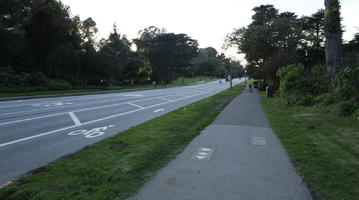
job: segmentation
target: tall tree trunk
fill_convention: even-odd
[[[325,44],[325,53],[327,68],[328,71],[332,72],[332,81],[339,70],[342,63],[342,32],[340,20],[340,7],[339,0],[325,0],[325,35],[326,39]]]

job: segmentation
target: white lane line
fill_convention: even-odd
[[[157,98],[159,99],[167,101],[171,101],[172,99],[160,97]]]
[[[68,112],[61,112],[63,113],[59,113],[47,115],[36,117],[19,120],[12,121],[8,122],[0,123],[0,126],[12,124],[17,123],[34,120],[39,119],[56,116],[67,114]],[[101,106],[90,108],[77,110],[71,111],[70,112],[81,112],[86,111],[99,109],[104,108],[112,107],[121,105],[128,104],[128,102],[126,102],[122,103],[109,105]],[[157,97],[153,97],[155,98],[151,98],[145,99],[148,100],[157,99]],[[145,100],[137,100],[134,102],[138,102],[145,101]]]
[[[145,108],[141,106],[130,102],[127,103],[127,104],[137,107],[141,109]]]
[[[162,108],[160,109],[158,109],[153,112],[155,113],[160,112],[166,110]]]
[[[55,108],[56,110],[56,107],[48,107],[46,108],[38,109],[34,109],[25,111],[21,111],[9,113],[6,113],[0,114],[0,116],[15,114],[17,114],[29,112],[41,111],[53,109]],[[91,102],[79,104],[76,105],[83,105],[81,106],[88,104],[101,103],[110,102],[114,100],[105,100],[101,101]],[[159,97],[152,97],[148,98],[135,100],[132,100],[132,102],[139,102],[148,100],[152,100],[157,98]],[[126,104],[128,103],[126,102],[119,104],[111,104],[108,106],[114,106]],[[173,94],[171,93],[164,93],[163,97],[164,96],[173,96]],[[182,91],[184,92],[179,92],[182,93],[189,93],[186,91]],[[95,110],[98,107],[94,107]],[[76,111],[71,111],[74,112],[78,112]],[[0,126],[2,125],[4,124],[0,124]],[[62,107],[65,108],[66,106]],[[41,105],[39,104],[38,104],[39,106]],[[62,114],[64,114],[63,112]],[[16,121],[15,123],[17,123]]]
[[[40,137],[52,134],[58,132],[81,126],[86,125],[97,122],[113,118],[136,112],[147,109],[155,107],[161,105],[167,104],[171,102],[181,101],[182,100],[193,97],[201,95],[207,93],[197,93],[197,94],[190,96],[185,97],[170,101],[152,105],[144,108],[142,110],[141,108],[126,112],[98,119],[83,123],[80,125],[75,125],[51,131],[44,133],[23,138],[16,140],[11,141],[6,143],[0,144],[0,147],[2,147],[17,143],[29,140]]]
[[[71,118],[73,121],[75,125],[81,125],[82,124],[75,114],[72,112],[70,112],[68,113]]]

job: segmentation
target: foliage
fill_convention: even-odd
[[[67,90],[72,89],[72,87],[69,83],[64,80],[57,79],[59,80],[50,80],[47,82],[47,86],[49,90]]]
[[[335,84],[336,85],[335,89],[335,93],[336,95],[344,100],[348,100],[352,99],[355,101],[359,102],[359,92],[358,94],[359,88],[359,67],[354,68],[348,67],[346,67],[346,68],[339,72],[338,76],[336,77]]]
[[[185,34],[178,34],[161,32],[158,28],[154,27],[150,27],[142,31],[139,39],[135,41],[136,44],[141,53],[143,53],[147,57],[152,69],[152,80],[165,80],[170,81],[175,79],[180,76],[185,74],[187,67],[191,65],[191,60],[197,55],[198,45],[197,41],[191,38]]]
[[[285,99],[289,104],[300,105],[311,105],[315,102],[325,101],[325,104],[327,104],[331,101],[325,94],[329,92],[330,78],[329,80],[330,74],[326,70],[325,66],[319,65],[314,66],[310,72],[305,71],[304,65],[298,64],[300,65],[290,65],[279,69],[277,74],[280,79],[279,93],[282,99]]]
[[[293,13],[288,12],[280,13],[275,9],[273,5],[263,5],[252,9],[255,13],[252,17],[252,23],[246,27],[243,27],[235,30],[226,37],[226,46],[233,46],[237,47],[240,53],[244,53],[245,57],[249,64],[249,69],[247,73],[250,77],[264,79],[269,82],[272,87],[277,87],[279,84],[276,75],[276,71],[280,68],[292,63],[296,63],[299,57],[297,53],[302,45],[304,37],[298,22],[297,16]],[[280,57],[285,55],[285,59],[281,60]]]
[[[288,65],[290,66],[280,68],[277,73],[280,79],[279,93],[281,97],[287,100],[289,104],[302,105],[310,105],[311,103],[311,97],[309,91],[310,85],[304,75],[304,66],[302,65]]]

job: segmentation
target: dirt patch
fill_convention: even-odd
[[[293,116],[295,117],[311,117],[317,115],[316,113],[303,113],[299,114]]]
[[[220,98],[216,100],[216,103],[218,103],[218,106],[217,104],[216,109],[222,108],[223,106],[234,98],[234,95],[229,95],[231,96],[225,96],[227,97]]]
[[[124,148],[128,146],[128,144],[123,142],[118,142],[116,143],[112,143],[110,148],[112,149],[117,148]]]
[[[46,166],[42,166],[44,167],[40,167],[33,170],[28,173],[33,174],[37,174],[41,172],[45,172],[48,171],[48,167]]]

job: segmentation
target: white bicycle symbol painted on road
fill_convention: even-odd
[[[107,129],[110,128],[114,127],[114,125],[111,125],[107,126],[101,127],[90,129],[92,130],[83,129],[72,131],[68,133],[68,135],[73,136],[78,135],[82,135],[86,137],[87,138],[91,138],[98,137],[104,134]]]

